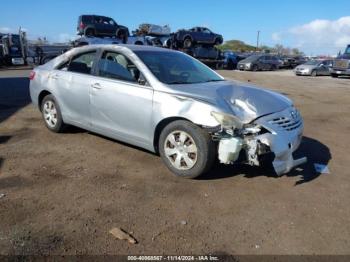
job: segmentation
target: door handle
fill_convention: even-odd
[[[100,84],[99,83],[95,83],[91,85],[93,87],[91,88],[97,89],[101,89],[102,88]]]

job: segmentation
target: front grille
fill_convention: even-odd
[[[302,125],[302,120],[298,111],[294,111],[295,113],[295,114],[292,119],[292,117],[284,117],[286,116],[275,118],[269,121],[270,124],[277,126],[287,131],[291,131],[298,128]]]
[[[334,62],[334,66],[332,67],[336,68],[343,69],[348,69],[349,65],[349,61],[344,59],[337,59]]]

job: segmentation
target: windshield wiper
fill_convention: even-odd
[[[225,81],[225,79],[211,79],[209,80],[205,81],[207,82],[212,82]]]
[[[170,82],[166,83],[171,85],[172,84],[193,84],[189,82],[176,81],[172,81],[174,82]]]

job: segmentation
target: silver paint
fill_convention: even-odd
[[[55,98],[61,110],[63,122],[74,125],[141,147],[154,152],[157,151],[156,131],[159,124],[165,121],[177,119],[185,119],[205,128],[219,126],[217,121],[210,112],[220,112],[236,116],[243,126],[256,125],[266,128],[269,132],[261,135],[254,135],[254,141],[261,140],[264,144],[269,145],[276,156],[274,163],[275,169],[278,174],[286,173],[295,165],[291,164],[292,153],[299,145],[302,136],[303,126],[301,116],[298,128],[288,131],[270,122],[275,118],[281,117],[292,118],[296,112],[290,99],[280,94],[233,81],[225,81],[180,85],[167,85],[159,81],[133,51],[138,50],[165,52],[178,52],[171,50],[145,46],[125,45],[91,45],[72,49],[42,66],[35,68],[36,76],[30,84],[30,92],[33,103],[39,106],[38,98],[41,92],[50,92]],[[135,64],[146,79],[148,84],[144,85],[72,72],[63,71],[55,68],[79,53],[99,49],[120,52],[126,56]],[[252,142],[246,142],[247,151],[255,150],[249,146]]]

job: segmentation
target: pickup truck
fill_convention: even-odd
[[[211,45],[211,46],[215,45],[219,45],[223,43],[223,39],[222,35],[217,34],[212,32],[212,31],[207,28],[203,27],[195,27],[188,30],[182,29],[173,34],[173,38],[172,39],[173,43],[176,47],[189,48],[193,47],[196,44]]]
[[[331,75],[332,77],[345,76],[350,76],[350,43],[345,50],[345,52],[334,60],[333,67],[331,70]]]

